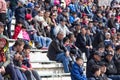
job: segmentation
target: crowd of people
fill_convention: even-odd
[[[72,80],[120,80],[120,68],[119,70],[120,64],[120,2],[116,0],[112,0],[109,6],[104,5],[100,6],[99,3],[100,0],[0,0],[0,80],[5,76],[9,74],[10,78],[13,80],[40,80],[38,73],[32,69],[29,58],[30,48],[31,50],[32,44],[30,43],[34,43],[37,49],[48,49],[47,57],[51,60],[59,62],[62,62],[64,68],[64,72],[67,73],[71,72],[71,76]],[[84,61],[83,57],[84,53],[87,60],[86,75],[84,75],[83,63]],[[7,38],[16,40],[15,44],[12,47],[8,48],[8,42]],[[15,16],[15,27],[13,36],[11,29],[12,21]]]

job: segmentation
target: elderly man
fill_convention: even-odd
[[[47,56],[48,56],[49,59],[52,60],[60,62],[62,62],[62,63],[64,67],[64,70],[67,74],[69,71],[69,66],[68,68],[69,62],[69,53],[65,47],[64,48],[63,42],[64,41],[62,41],[64,37],[64,33],[61,31],[59,31],[55,40],[52,41],[49,47]]]

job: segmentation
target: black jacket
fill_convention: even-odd
[[[117,74],[120,74],[120,54],[118,54],[116,53],[114,57],[114,61],[117,69]]]
[[[61,41],[56,38],[56,39],[52,41],[48,49],[48,51],[47,55],[50,60],[55,60],[57,55],[57,54],[61,53],[64,53],[68,50],[64,47],[63,42],[64,41]]]
[[[106,74],[106,75],[110,76],[108,75],[113,75],[117,74],[117,69],[115,65],[113,60],[111,61],[107,61],[105,58],[104,62],[105,61],[107,69]]]
[[[77,36],[75,45],[81,50],[86,48],[86,46],[90,46],[91,42],[90,37],[86,35],[85,38],[86,36],[86,42],[82,35],[80,32]]]
[[[86,74],[89,79],[90,76],[91,78],[93,74],[91,70],[92,70],[92,66],[97,65],[101,64],[100,63],[100,61],[95,61],[94,59],[90,59],[87,63],[87,65]]]

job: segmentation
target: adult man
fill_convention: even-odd
[[[51,60],[62,62],[62,63],[64,67],[64,70],[67,74],[69,71],[69,66],[68,68],[69,60],[69,53],[65,47],[64,48],[63,42],[64,41],[62,41],[64,37],[64,33],[61,31],[59,31],[55,40],[52,41],[49,47],[47,56],[49,56],[47,57]]]
[[[58,26],[55,27],[54,31],[55,37],[59,31],[62,31],[64,33],[64,37],[66,37],[66,34],[67,36],[70,32],[71,33],[66,25],[66,21],[68,21],[64,18],[63,17],[60,21],[60,25],[59,23]]]
[[[104,61],[106,64],[107,69],[106,74],[107,76],[113,80],[120,80],[120,76],[115,74],[117,74],[117,69],[114,63],[113,59],[114,53],[110,51],[106,53],[108,54],[105,55],[105,60]]]
[[[90,59],[87,63],[87,68],[86,72],[87,70],[86,74],[88,78],[92,76],[92,73],[91,66],[95,65],[99,65],[99,64],[101,60],[101,55],[98,51],[94,52],[93,57],[93,58]]]
[[[83,52],[85,52],[87,59],[89,59],[90,55],[90,54],[89,50],[92,49],[91,41],[89,36],[86,35],[86,30],[83,26],[81,29],[81,34],[80,32],[77,36],[75,45]]]

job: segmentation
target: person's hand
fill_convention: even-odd
[[[6,73],[4,72],[6,72],[4,67],[2,65],[1,69],[1,73],[4,74]]]
[[[24,72],[27,70],[23,68],[19,69]]]
[[[87,46],[85,47],[89,49],[89,46]]]
[[[66,51],[66,56],[69,57],[70,55],[69,56],[69,51]]]
[[[91,46],[88,48],[93,49],[93,47]]]

